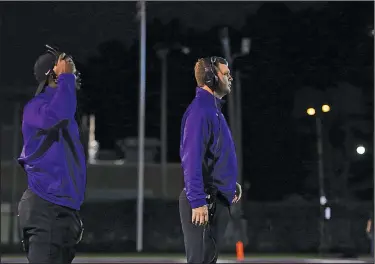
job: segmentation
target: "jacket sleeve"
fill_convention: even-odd
[[[210,125],[207,117],[204,113],[204,109],[195,109],[188,114],[185,123],[183,130],[182,145],[182,153],[181,158],[183,170],[185,186],[187,198],[192,208],[197,208],[206,205],[206,195],[204,191],[204,187],[202,171],[202,165],[205,152],[209,137]]]
[[[51,100],[47,100],[41,96],[37,96],[26,105],[24,109],[23,118],[23,122],[24,122],[31,126],[42,129],[46,129],[50,128],[55,125],[59,122],[65,119],[69,119],[74,118],[76,110],[77,103],[75,85],[75,78],[74,74],[64,73],[66,74],[60,74],[58,78],[56,91],[53,96]]]

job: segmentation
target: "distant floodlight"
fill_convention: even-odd
[[[362,155],[364,154],[366,150],[364,146],[358,146],[356,150],[357,152],[357,154]]]
[[[246,55],[250,53],[251,43],[251,39],[249,38],[243,38],[241,44],[241,50],[242,54]]]
[[[325,208],[325,218],[326,220],[330,220],[331,216],[331,209],[332,208],[329,207]]]
[[[307,114],[311,116],[315,115],[316,112],[314,108],[308,108],[307,110]]]
[[[330,106],[326,104],[322,106],[322,112],[326,112],[325,113],[330,111]]]
[[[327,200],[325,196],[321,196],[320,199],[320,203],[323,207],[327,202]]]
[[[190,53],[190,48],[188,47],[184,47],[186,46],[182,47],[181,52],[182,50],[182,53],[186,55]]]

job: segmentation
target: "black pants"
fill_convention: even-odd
[[[194,225],[191,220],[192,216],[192,209],[187,199],[185,191],[182,191],[179,198],[179,206],[180,216],[184,238],[186,256],[187,258],[187,263],[202,263],[206,264],[211,263],[216,263],[218,258],[219,248],[223,239],[226,229],[230,219],[230,209],[228,204],[217,198],[216,206],[216,210],[210,224],[207,227]]]
[[[24,192],[18,207],[19,223],[21,238],[23,242],[23,246],[28,258],[29,263],[45,263],[62,264],[71,263],[75,256],[75,246],[81,237],[83,229],[78,211],[51,203],[41,198],[29,189]]]

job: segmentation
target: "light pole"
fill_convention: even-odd
[[[162,73],[161,80],[161,115],[160,138],[161,144],[160,148],[161,156],[160,160],[161,166],[162,187],[162,191],[163,197],[167,197],[167,172],[168,174],[167,165],[167,150],[168,146],[167,133],[168,126],[167,119],[167,101],[168,79],[167,80],[168,67],[167,58],[170,50],[180,50],[182,53],[187,54],[191,51],[189,48],[178,43],[176,43],[171,46],[165,46],[162,44],[158,44],[153,47],[156,51],[157,55],[161,61],[161,69]]]
[[[163,197],[166,197],[167,191],[167,69],[168,71],[167,64],[167,55],[170,49],[165,48],[157,50],[157,54],[161,62],[161,68],[162,72],[161,81],[161,118],[160,135],[161,147],[160,145],[161,155],[160,159],[161,165],[162,189]]]
[[[139,79],[139,103],[138,132],[139,130],[138,139],[138,184],[137,207],[137,227],[136,246],[137,252],[141,252],[143,249],[143,230],[144,196],[144,153],[145,131],[145,112],[146,80],[146,12],[146,1],[141,0],[137,3],[138,13],[138,17],[140,21],[140,30],[139,53],[140,59],[139,68],[140,72]]]
[[[326,104],[321,106],[321,111],[317,112],[314,108],[307,108],[307,114],[311,116],[315,116],[316,126],[317,143],[318,165],[319,190],[320,202],[320,215],[321,213],[320,222],[320,235],[319,252],[322,253],[325,248],[325,240],[324,236],[325,232],[325,208],[327,201],[325,192],[324,175],[323,150],[322,129],[322,125],[321,114],[326,113],[330,111],[330,106]]]
[[[237,181],[242,184],[243,159],[242,140],[242,108],[241,104],[242,100],[241,91],[241,84],[240,79],[241,75],[239,69],[235,69],[234,76],[235,88],[228,97],[228,106],[229,122],[233,136],[236,147],[236,154],[238,161],[238,174]],[[231,52],[231,48],[229,35],[228,28],[223,28],[220,32],[220,38],[224,54],[230,66],[232,66],[236,58],[250,54],[251,38],[242,38],[241,52],[233,54]],[[237,205],[233,207],[233,223],[239,234],[236,243],[241,243],[244,241],[242,223],[242,201],[239,201]]]
[[[240,79],[241,75],[240,70],[236,68],[234,75],[235,88],[228,97],[228,107],[229,121],[230,125],[233,135],[236,146],[236,153],[238,160],[238,182],[242,183],[242,160],[243,162],[242,153],[242,114],[241,107],[242,109],[241,101],[242,103],[241,83]],[[233,54],[231,52],[230,40],[229,35],[228,28],[223,28],[220,32],[220,37],[224,54],[230,66],[233,66],[233,62],[238,58],[249,54],[251,47],[251,38],[242,38],[241,47],[241,52]]]

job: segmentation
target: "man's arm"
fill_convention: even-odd
[[[42,98],[35,98],[28,104],[24,107],[23,121],[31,126],[36,127],[42,129],[47,129],[53,126],[62,120],[74,118],[77,102],[76,98],[75,83],[75,78],[74,74],[68,73],[64,73],[59,75],[57,85],[56,91],[51,101],[46,101]]]
[[[366,231],[368,233],[370,233],[372,229],[371,227],[372,223],[372,222],[370,218],[367,222]]]
[[[209,136],[209,122],[205,114],[203,109],[193,109],[188,115],[184,127],[182,143],[182,164],[187,198],[189,201],[192,209],[206,205],[206,195],[204,191],[204,187],[202,169],[202,165],[205,151]]]

